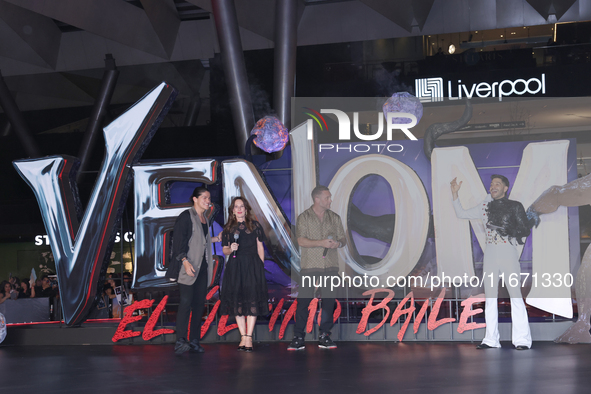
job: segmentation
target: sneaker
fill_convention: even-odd
[[[205,352],[204,348],[200,346],[200,345],[198,341],[194,339],[189,344],[190,348],[190,352],[195,353],[201,353]]]
[[[328,333],[325,333],[320,335],[319,339],[319,343],[318,345],[320,348],[331,349],[337,348],[337,346],[331,339]]]
[[[294,337],[289,345],[287,349],[289,351],[293,351],[304,350],[305,348],[305,343],[303,338],[302,337],[294,336]]]
[[[176,341],[174,351],[176,355],[180,355],[190,350],[192,348],[191,347],[185,338],[182,338]]]

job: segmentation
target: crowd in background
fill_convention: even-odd
[[[90,313],[89,318],[93,319],[100,318],[122,318],[122,306],[131,304],[133,301],[133,295],[131,289],[132,274],[128,272],[124,272],[122,281],[120,275],[115,273],[111,274],[108,274],[107,280],[104,282],[101,296],[98,301],[95,309]]]
[[[33,283],[30,279],[21,280],[17,277],[11,276],[9,280],[5,280],[0,283],[0,304],[18,299],[47,297],[50,298],[50,305],[56,305],[51,309],[50,316],[51,320],[59,319],[59,316],[53,316],[54,312],[59,307],[59,290],[57,279],[53,276],[44,275]],[[109,274],[107,279],[104,283],[102,295],[97,304],[96,310],[91,313],[90,318],[118,318],[122,317],[122,306],[131,304],[133,297],[131,289],[132,276],[129,272],[125,272],[122,276],[118,274]]]
[[[9,300],[13,300],[25,298],[38,298],[42,297],[59,298],[59,289],[56,280],[44,275],[33,284],[32,284],[30,280],[24,280],[22,281],[17,277],[12,276],[8,281],[5,280],[0,283],[0,303],[1,304]]]

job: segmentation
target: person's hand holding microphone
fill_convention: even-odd
[[[238,245],[237,241],[239,237],[239,235],[238,233],[234,233],[234,243],[231,244],[230,247],[233,252],[232,257],[235,258],[236,256],[236,252],[238,248],[239,244]]]
[[[327,254],[329,249],[335,249],[341,246],[340,242],[333,240],[333,236],[329,235],[326,240],[322,241],[325,248],[324,247],[323,258],[325,258]]]

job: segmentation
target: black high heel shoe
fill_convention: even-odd
[[[244,347],[243,351],[247,352],[251,352],[253,351],[253,347],[251,345],[250,347],[244,346]],[[252,339],[252,335],[243,335],[247,337],[251,337]]]
[[[240,346],[240,344],[237,349],[239,351],[245,351],[245,347],[244,345]],[[245,335],[242,335],[243,338]]]

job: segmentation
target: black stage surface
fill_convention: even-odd
[[[205,344],[206,353],[173,355],[173,345],[57,346],[20,346],[0,347],[0,393],[9,393],[184,393],[348,393],[410,392],[425,393],[588,393],[591,389],[591,345],[560,345],[549,342],[535,342],[530,351],[515,351],[509,343],[503,343],[503,349],[476,350],[473,343],[447,343],[340,342],[337,350],[318,349],[316,342],[308,342],[305,351],[287,352],[287,342],[255,343],[254,353],[237,352],[235,344]]]

